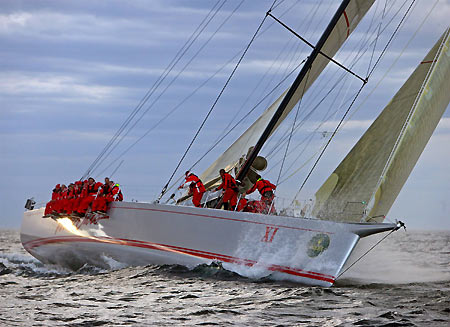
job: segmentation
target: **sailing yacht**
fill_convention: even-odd
[[[161,198],[167,195],[167,186],[157,200],[150,203],[115,202],[109,207],[108,216],[89,215],[78,221],[65,216],[55,219],[42,218],[44,208],[28,210],[24,214],[20,238],[25,249],[42,262],[56,264],[76,269],[86,264],[108,268],[108,259],[131,265],[164,264],[179,264],[192,268],[200,264],[219,262],[224,268],[248,277],[267,276],[312,285],[329,286],[333,285],[360,239],[374,234],[394,231],[400,228],[401,223],[382,223],[437,125],[450,101],[448,82],[450,78],[450,30],[447,29],[393,98],[345,158],[317,191],[310,216],[304,218],[280,209],[277,215],[220,210],[215,208],[213,198],[206,197],[203,208],[188,206],[189,196],[185,195],[173,204],[162,203]],[[219,183],[219,168],[232,172],[241,183],[240,192],[244,192],[255,183],[255,171],[266,165],[266,160],[259,153],[265,143],[313,84],[328,64],[340,64],[332,59],[373,4],[372,0],[343,0],[339,7],[311,52],[291,86],[276,99],[248,129],[199,176],[209,191]]]

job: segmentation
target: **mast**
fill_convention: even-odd
[[[316,46],[311,53],[297,77],[289,89],[286,95],[282,101],[253,149],[248,158],[235,178],[241,182],[246,175],[262,147],[271,134],[282,114],[309,70],[335,26],[349,4],[350,0],[343,0],[329,24],[319,40]]]

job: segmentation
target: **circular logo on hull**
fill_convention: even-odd
[[[330,243],[330,239],[328,235],[326,234],[316,234],[308,243],[308,248],[307,253],[309,257],[315,257],[317,256],[323,252],[328,248]]]

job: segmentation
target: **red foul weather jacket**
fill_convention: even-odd
[[[277,187],[268,181],[261,178],[257,180],[257,181],[253,186],[253,187],[249,189],[246,193],[246,194],[250,194],[254,192],[257,188],[259,192],[263,197],[266,192],[271,191],[277,189],[275,188]]]

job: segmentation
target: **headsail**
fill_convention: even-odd
[[[236,141],[206,170],[202,173],[200,177],[205,183],[207,187],[212,185],[219,179],[218,170],[222,168],[229,170],[235,167],[241,157],[247,154],[249,148],[255,145],[265,127],[271,119],[287,92],[285,91]],[[333,57],[373,4],[374,0],[351,0],[348,5],[344,13],[340,18],[323,47],[321,51],[331,57]],[[320,54],[316,59],[309,73],[307,81],[303,81],[298,87],[296,91],[274,129],[275,130],[301,98],[303,90],[307,90],[311,86],[327,65],[329,60]]]
[[[361,221],[361,219],[382,222],[407,179],[443,114],[450,101],[449,83],[450,79],[450,28],[443,35],[367,131],[333,173],[316,193],[316,204],[312,214],[322,219],[344,221]]]

